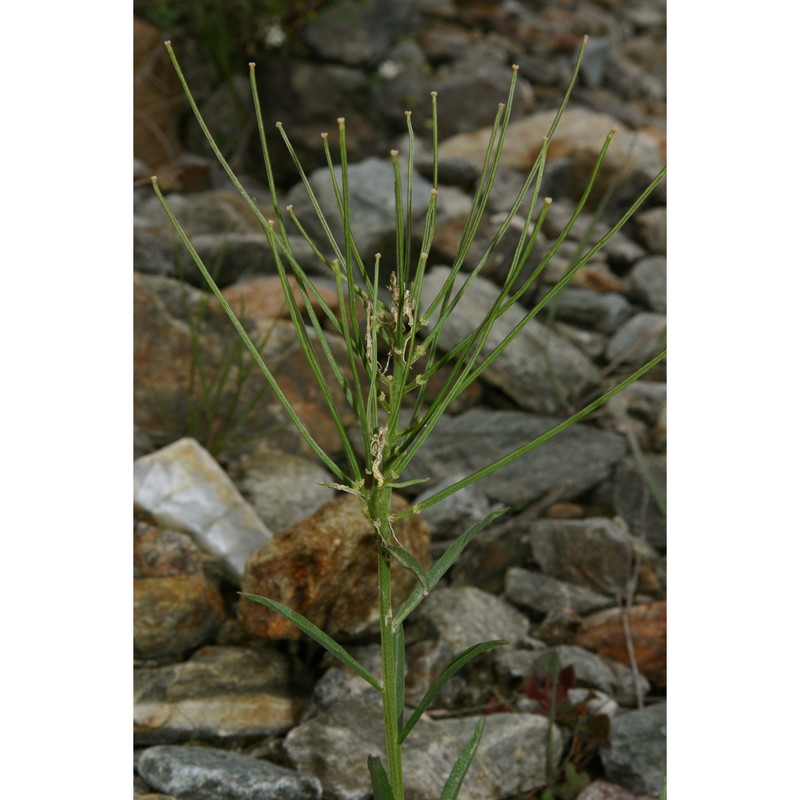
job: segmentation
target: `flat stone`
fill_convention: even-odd
[[[157,667],[136,669],[134,673],[134,737],[138,744],[168,743],[192,738],[213,740],[232,737],[267,736],[286,731],[297,724],[308,697],[307,679],[301,667],[276,650],[235,647],[207,646],[198,651],[186,662]]]
[[[655,254],[665,254],[667,245],[667,234],[666,230],[667,220],[667,212],[665,207],[661,206],[643,212],[635,217],[635,227],[638,232],[639,238],[648,251]]]
[[[370,273],[376,251],[382,253],[381,266],[387,277],[383,284],[388,284],[388,271],[394,262],[395,252],[395,206],[394,173],[390,158],[371,157],[348,166],[348,181],[350,201],[350,221],[353,238]],[[343,224],[328,167],[322,167],[310,173],[308,180],[321,209],[342,252],[344,252]],[[298,183],[289,191],[287,201],[293,205],[296,216],[323,253],[333,255],[333,251],[317,218],[304,186]],[[413,183],[415,200],[413,210],[414,230],[421,236],[420,222],[424,217],[433,185],[420,175],[415,175]],[[402,192],[405,199],[407,181],[405,170],[400,168]],[[341,167],[337,165],[334,170],[337,182],[341,185]]]
[[[612,116],[576,108],[568,108],[563,114],[558,128],[548,148],[548,161],[564,157],[570,159],[571,196],[575,199],[580,198],[608,133],[615,126],[618,130],[608,150],[601,174],[595,186],[593,195],[600,198],[612,180],[631,184],[632,190],[641,190],[654,178],[664,164],[655,142],[626,129]],[[553,110],[534,113],[510,124],[508,129],[500,162],[502,166],[526,172],[533,166],[554,118]],[[477,131],[459,134],[443,141],[439,150],[441,158],[460,157],[468,158],[481,166],[491,134],[491,128],[482,128]]]
[[[666,646],[667,634],[666,601],[635,605],[626,610],[631,642],[636,658],[637,667],[655,687],[666,687]],[[623,623],[623,611],[618,608],[610,608],[585,617],[575,637],[575,644],[588,648],[613,661],[624,663],[628,660],[628,644]]]
[[[595,366],[575,347],[549,330],[545,325],[533,318],[483,373],[481,379],[503,390],[522,408],[539,413],[556,413],[561,410],[564,400],[574,398],[599,381],[599,374]],[[444,351],[453,348],[473,332],[477,322],[489,312],[499,293],[499,287],[478,275],[442,328],[439,346]],[[501,343],[527,313],[520,304],[516,304],[497,320],[484,345],[483,353],[488,354]],[[422,294],[422,307],[429,307],[445,283],[450,271],[444,267],[437,267],[426,273]],[[455,280],[454,291],[465,283],[466,275],[461,274]]]
[[[475,486],[493,501],[516,506],[526,506],[556,489],[560,490],[562,499],[574,498],[608,477],[615,463],[625,454],[627,447],[624,437],[579,423],[574,425],[523,456],[477,482]],[[433,481],[443,481],[453,474],[476,471],[542,435],[560,423],[562,419],[512,411],[498,411],[482,408],[475,408],[453,417],[444,415],[405,471],[404,478],[429,478]]]
[[[667,531],[666,518],[653,494],[652,482],[661,499],[666,503],[667,485],[666,455],[645,452],[642,456],[642,465],[633,457],[627,457],[617,464],[614,475],[614,509],[626,522],[630,531],[635,535],[643,538],[660,552],[666,551],[667,541]],[[643,475],[643,468],[648,473]]]
[[[601,749],[601,759],[608,779],[634,792],[658,796],[664,784],[666,773],[666,703],[659,704],[615,716],[612,721],[609,744]]]
[[[639,312],[625,322],[610,339],[606,351],[606,358],[611,362],[619,361],[625,364],[640,364],[655,356],[664,346],[665,341],[666,323],[665,315],[652,312]]]
[[[567,288],[560,293],[553,306],[556,318],[579,326],[606,333],[613,332],[634,313],[634,309],[622,294],[615,292],[600,292],[575,286]]]
[[[487,716],[479,750],[498,789],[498,797],[509,798],[524,792],[531,792],[547,785],[546,760],[548,729],[548,719],[540,714],[522,713],[502,713]],[[474,716],[440,720],[438,725],[466,743],[473,732],[479,718]],[[555,764],[560,760],[564,742],[558,726],[553,729],[552,750]]]
[[[244,501],[231,480],[214,459],[194,439],[184,438],[157,452],[139,459],[134,464],[134,501],[137,506],[151,515],[161,526],[190,533],[198,544],[218,559],[224,566],[230,578],[237,584],[243,574],[246,561],[252,552],[272,538],[272,533],[264,524],[250,505]]]
[[[472,645],[485,641],[499,639],[507,639],[512,646],[525,640],[529,636],[530,624],[525,615],[500,598],[472,586],[436,588],[414,613],[413,620],[414,630],[409,632],[409,638],[429,638],[446,642],[454,655]]]
[[[574,800],[654,800],[651,795],[634,794],[623,787],[605,780],[596,780],[585,787]]]
[[[159,745],[149,748],[141,754],[138,764],[139,774],[154,788],[182,797],[190,797],[194,800],[261,800],[266,797],[282,800],[318,800],[322,793],[321,786],[315,778],[292,771],[263,760],[217,748],[192,746]]]
[[[394,42],[409,31],[413,20],[406,9],[388,0],[367,0],[361,3],[354,0],[338,0],[319,11],[305,30],[305,40],[322,59],[354,66],[370,67],[375,65]]]
[[[229,467],[230,474],[245,499],[250,503],[270,530],[279,532],[308,517],[336,496],[336,490],[319,484],[332,482],[334,478],[318,461],[272,449],[267,441],[233,461]]]
[[[280,280],[277,275],[250,277],[226,287],[222,293],[239,317],[267,320],[279,318],[290,319],[290,313]],[[335,288],[315,279],[315,285],[329,308],[335,311],[338,309],[338,300]],[[295,300],[302,315],[307,316],[302,294],[295,278],[291,275],[288,279]],[[319,317],[323,314],[322,308],[316,300],[312,300],[312,308]]]
[[[662,314],[666,314],[667,298],[667,278],[666,274],[667,266],[666,257],[661,255],[655,255],[644,258],[636,262],[630,274],[631,295],[636,299],[641,300],[649,310]]]
[[[609,606],[613,601],[608,597],[579,586],[570,584],[539,572],[534,572],[516,567],[511,567],[506,574],[505,595],[509,601],[531,612],[535,618],[542,618],[553,609],[570,608],[580,614],[586,614]]]
[[[610,519],[597,517],[577,520],[539,520],[531,527],[530,540],[533,557],[545,574],[584,587],[593,591],[612,595],[619,593],[625,596],[632,569],[634,553],[638,552],[644,560],[655,560],[657,555],[650,546],[630,534],[623,523]]]
[[[366,800],[373,795],[366,761],[369,755],[378,755],[387,767],[384,742],[384,724],[378,694],[374,692],[336,702],[292,730],[285,739],[285,748],[292,762],[299,771],[316,776],[322,784],[324,795],[335,800]],[[464,745],[463,740],[451,734],[447,729],[423,716],[416,725],[404,745],[403,774],[406,797],[419,799],[438,797],[449,774]],[[484,800],[498,796],[493,779],[479,749],[466,777],[459,796],[463,800]]]
[[[364,516],[357,498],[347,493],[320,507],[312,516],[293,525],[250,556],[242,581],[242,591],[272,599],[287,605],[333,636],[340,634],[356,635],[376,628],[379,614],[377,592],[377,549],[375,529]],[[304,636],[291,622],[253,601],[244,599],[239,603],[238,615],[249,634],[268,639],[295,639]],[[430,568],[429,535],[423,521],[415,515],[394,522],[394,528],[398,541],[426,568]],[[395,563],[392,570],[393,595],[399,598],[407,596],[416,584],[416,577]],[[408,505],[400,496],[393,495],[392,513],[398,513]]]

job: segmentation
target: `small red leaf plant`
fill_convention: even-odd
[[[597,696],[594,692],[588,691],[578,700],[571,699],[569,693],[577,684],[575,669],[572,665],[562,666],[558,654],[551,651],[537,660],[531,673],[523,677],[516,687],[516,693],[534,702],[530,711],[547,717],[550,723],[547,740],[547,787],[540,796],[540,800],[572,800],[592,780],[587,769],[603,744],[608,742],[610,719],[608,715],[594,711],[590,706]],[[554,766],[552,756],[552,734],[556,724],[568,735],[568,749],[560,764]],[[512,708],[495,694],[483,709],[485,714],[512,712]]]

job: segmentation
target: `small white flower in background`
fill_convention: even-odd
[[[264,41],[267,47],[276,48],[280,46],[285,42],[287,37],[285,33],[279,24],[274,24],[267,27],[264,34]]]
[[[390,80],[398,76],[402,71],[402,67],[397,61],[387,60],[379,66],[378,71],[380,76],[385,79]]]

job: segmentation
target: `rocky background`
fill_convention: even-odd
[[[273,597],[301,611],[377,670],[375,571],[370,532],[349,497],[318,485],[332,479],[298,438],[180,246],[149,185],[154,173],[194,244],[244,318],[281,385],[319,442],[335,455],[341,447],[295,342],[265,238],[210,154],[189,113],[161,43],[170,37],[207,122],[253,196],[271,213],[251,105],[246,63],[254,60],[279,189],[302,218],[308,207],[272,125],[281,119],[315,187],[327,179],[319,134],[346,116],[357,237],[363,252],[393,252],[388,149],[403,149],[404,109],[413,111],[420,197],[427,195],[429,92],[438,91],[441,150],[439,222],[425,292],[433,292],[455,254],[497,103],[505,100],[513,62],[521,66],[508,145],[477,246],[488,243],[521,184],[563,93],[583,34],[591,36],[582,77],[551,149],[544,190],[554,201],[534,260],[567,222],[609,128],[619,128],[585,221],[578,224],[518,313],[535,301],[659,171],[665,159],[665,4],[662,0],[550,2],[455,0],[197,3],[190,12],[165,3],[135,3],[134,303],[135,307],[134,725],[135,795],[183,798],[368,798],[367,757],[383,738],[376,692],[260,606],[238,601],[239,589]],[[408,798],[435,798],[479,714],[488,714],[484,740],[462,791],[464,798],[534,798],[547,788],[564,800],[658,796],[665,772],[666,681],[665,370],[661,366],[590,418],[528,456],[397,528],[398,536],[423,562],[439,556],[453,538],[499,505],[513,508],[480,536],[407,624],[408,703],[415,703],[456,652],[479,641],[504,638],[511,644],[484,654],[447,686],[406,743]],[[458,402],[414,461],[408,477],[430,477],[423,492],[433,492],[552,426],[655,352],[666,333],[665,188],[662,184],[639,214]],[[453,341],[492,297],[514,248],[499,247],[452,324]],[[296,249],[326,294],[333,286],[300,243]],[[553,726],[546,715],[553,691],[560,702]],[[397,570],[397,594],[410,590],[409,577]]]

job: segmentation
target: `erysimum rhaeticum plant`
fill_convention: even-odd
[[[153,178],[154,189],[183,242],[300,435],[335,477],[334,488],[355,495],[375,532],[382,659],[381,676],[377,678],[328,635],[295,611],[267,597],[243,595],[287,618],[370,684],[381,696],[385,726],[385,760],[374,753],[366,764],[377,800],[401,800],[404,796],[402,744],[449,677],[479,654],[505,643],[499,640],[476,644],[459,654],[440,675],[411,714],[406,717],[404,705],[404,620],[428,594],[474,537],[506,510],[495,511],[458,538],[428,571],[396,540],[392,525],[398,518],[419,512],[520,457],[588,415],[666,358],[665,349],[608,391],[542,435],[398,514],[391,514],[392,493],[414,481],[403,481],[403,472],[448,408],[490,365],[526,326],[635,212],[666,174],[663,169],[633,204],[497,344],[489,338],[495,323],[525,295],[547,266],[583,210],[614,133],[609,132],[574,215],[528,278],[518,285],[550,206],[549,197],[538,203],[550,143],[576,81],[585,46],[584,40],[571,82],[537,158],[517,196],[476,267],[467,270],[465,262],[486,209],[509,123],[517,72],[514,65],[507,101],[499,105],[477,188],[456,255],[444,284],[429,306],[422,303],[423,280],[436,229],[438,172],[437,97],[432,91],[433,182],[421,231],[419,254],[412,247],[414,136],[410,112],[406,113],[409,146],[404,190],[398,151],[392,151],[396,229],[395,264],[384,296],[379,275],[381,256],[361,253],[352,231],[345,120],[338,118],[340,180],[326,134],[322,140],[344,234],[335,236],[281,122],[276,125],[324,232],[322,243],[313,241],[291,207],[281,209],[276,191],[255,78],[254,64],[250,66],[251,86],[274,218],[268,219],[240,183],[219,150],[192,97],[170,43],[166,47],[195,116],[226,173],[258,219],[271,248],[297,337],[340,437],[344,463],[342,467],[317,442],[301,420],[175,218]],[[508,235],[519,235],[516,248],[493,305],[468,336],[450,349],[440,347],[442,332],[453,312],[501,240]],[[302,235],[336,283],[338,303],[327,304],[293,253],[289,229]],[[481,719],[442,788],[441,799],[456,798],[479,744],[484,724]],[[323,372],[326,363],[358,422],[360,442],[352,443]],[[411,570],[418,582],[408,598],[392,598],[391,568]],[[340,337],[346,346],[348,375],[332,355],[331,337]],[[427,385],[438,372],[447,374],[433,398]],[[302,311],[289,283],[292,276],[301,290]],[[526,220],[519,234],[512,222],[519,214]],[[413,411],[410,421],[400,411],[410,400]]]

